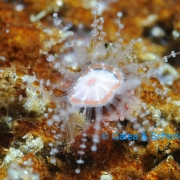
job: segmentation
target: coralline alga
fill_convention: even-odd
[[[4,53],[0,57],[4,66],[11,66],[11,68],[2,68],[0,80],[1,109],[0,129],[7,137],[7,145],[0,144],[3,150],[1,154],[1,169],[5,171],[9,166],[6,179],[39,179],[38,172],[42,179],[51,179],[56,174],[56,179],[71,179],[75,178],[68,175],[75,171],[79,177],[86,179],[107,179],[126,179],[130,178],[137,179],[152,179],[158,175],[150,170],[157,164],[153,158],[162,158],[176,151],[179,143],[179,139],[173,139],[174,145],[168,139],[164,139],[161,143],[149,138],[152,132],[159,134],[161,132],[175,134],[179,128],[170,123],[171,117],[166,119],[162,117],[168,113],[161,108],[169,105],[178,106],[177,100],[178,95],[171,90],[170,86],[178,77],[178,73],[167,62],[169,58],[177,55],[173,50],[169,56],[157,57],[153,60],[141,60],[137,55],[134,47],[142,42],[141,38],[133,39],[128,43],[122,38],[121,32],[124,26],[121,22],[122,13],[118,11],[116,23],[117,27],[116,41],[110,42],[103,29],[104,21],[103,17],[98,17],[98,5],[92,12],[94,19],[91,25],[92,31],[89,46],[78,39],[74,40],[71,32],[68,31],[68,26],[63,26],[61,20],[56,12],[51,19],[55,28],[45,28],[39,25],[27,26],[22,29],[35,29],[35,34],[42,34],[35,45],[37,49],[31,58],[31,51],[27,55],[28,60],[32,58],[31,67],[26,67],[16,64],[17,53],[8,54],[11,49]],[[115,132],[119,134],[135,134],[139,136],[147,133],[147,140],[114,141],[111,137]],[[18,38],[13,35],[18,26],[8,25],[8,31],[3,29],[1,33],[10,33],[10,37],[19,42]],[[108,132],[110,138],[106,140],[101,139],[102,132]],[[173,163],[171,155],[169,157],[170,161],[165,160],[158,165]],[[180,121],[176,116],[175,123]],[[14,46],[17,50],[19,46],[15,44]],[[25,35],[26,39],[30,41],[29,37]],[[105,168],[107,174],[102,173]],[[83,170],[80,174],[80,165]],[[131,167],[126,163],[130,161]],[[122,167],[120,172],[117,167]],[[155,143],[159,146],[157,150]],[[170,95],[175,99],[170,99]],[[177,164],[173,166],[178,168]],[[22,58],[26,58],[25,54]]]

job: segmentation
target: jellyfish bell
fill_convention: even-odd
[[[79,78],[74,84],[73,88],[69,91],[68,96],[69,102],[73,105],[79,107],[96,107],[103,106],[111,102],[115,95],[119,90],[120,89],[123,82],[123,75],[120,70],[111,66],[107,65],[103,64],[97,64],[90,66],[89,67],[89,68],[85,70]]]

